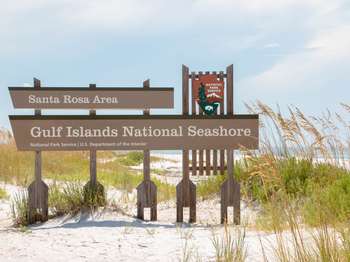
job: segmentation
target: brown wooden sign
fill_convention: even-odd
[[[93,89],[85,88],[62,88],[56,87],[54,88],[42,87],[38,89],[22,87],[9,87],[9,89],[12,101],[15,108],[53,109],[133,109],[156,108],[174,108],[173,97],[173,88],[150,88],[146,89],[140,88],[97,88]]]
[[[172,116],[58,116],[10,116],[10,120],[18,150],[132,150],[155,149],[238,149],[242,147],[253,149],[258,149],[258,115],[240,115],[205,117],[201,116],[177,116]]]

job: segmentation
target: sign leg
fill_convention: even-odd
[[[176,222],[183,222],[183,208],[185,207],[189,207],[190,209],[189,219],[189,223],[195,223],[196,221],[196,186],[193,182],[188,179],[184,179],[176,186],[177,208],[177,218]]]
[[[227,208],[231,205],[234,209],[234,224],[239,225],[240,223],[240,186],[238,182],[234,180],[233,173],[233,150],[227,150],[227,165],[228,179],[224,181],[221,187],[221,223],[228,223],[228,219]]]
[[[42,181],[41,176],[41,152],[36,150],[35,155],[35,181],[31,183],[28,189],[28,224],[32,224],[38,221],[44,222],[48,220],[48,186]]]
[[[151,209],[150,220],[152,221],[156,221],[157,219],[157,188],[153,181],[148,180],[144,180],[137,188],[137,217],[142,220],[144,220],[144,208],[149,208]]]

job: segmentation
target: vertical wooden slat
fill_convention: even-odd
[[[231,64],[226,68],[227,80],[227,115],[231,115],[234,114],[233,109],[233,65]],[[232,152],[232,159],[227,159],[227,163],[230,161],[234,161],[234,155]],[[228,157],[231,154],[227,154]],[[232,177],[233,175],[233,169],[232,171]]]
[[[145,180],[149,181],[150,179],[150,151],[149,149],[145,149],[143,153],[144,153],[143,167],[144,179]],[[148,79],[143,82],[143,88],[145,89],[149,89],[150,85],[150,80]],[[143,109],[143,114],[148,116],[150,113],[149,109],[145,109],[144,111]]]
[[[210,176],[211,172],[211,151],[210,149],[206,149],[205,152],[205,159],[206,171],[206,175],[209,176]],[[209,75],[211,73],[208,71],[206,71],[205,75]]]
[[[192,115],[196,115],[196,99],[195,101],[196,94],[193,93],[193,83],[195,79],[195,72],[192,72],[191,75],[191,83],[192,85],[191,92],[192,110],[191,108],[192,114]],[[196,149],[192,149],[192,174],[193,176],[197,175],[197,151]]]
[[[217,160],[217,154],[218,152],[215,148],[213,151],[213,174],[214,176],[217,175],[217,169],[218,165]]]
[[[42,180],[42,156],[41,151],[35,151],[34,175],[35,179],[28,187],[28,220],[29,224],[35,223],[37,221],[43,222],[48,220],[48,187]],[[41,89],[41,83],[39,79],[34,78],[34,89]],[[35,109],[34,112],[35,116],[41,116],[41,109]]]
[[[189,68],[183,65],[182,68],[183,77],[182,81],[183,91],[182,89],[183,94],[182,107],[182,114],[184,115],[188,115],[189,113]],[[183,169],[184,179],[189,179],[189,168],[188,164],[189,150],[183,150],[183,155],[184,155],[186,159],[187,165],[182,164],[184,165]]]
[[[201,149],[199,151],[199,160],[198,158],[199,166],[199,176],[203,176],[204,174],[204,151],[205,150]],[[200,108],[202,107],[199,107],[199,111],[198,114],[201,115],[204,113],[202,109]],[[201,71],[198,72],[198,77],[201,77],[203,74],[203,72]]]
[[[233,113],[233,65],[231,65],[227,67],[227,113],[228,115],[232,115]]]
[[[189,207],[190,209],[189,222],[192,223],[196,221],[196,187],[194,183],[189,179],[189,150],[183,150],[182,169],[183,167],[183,178],[180,183],[176,187],[177,214],[176,222],[183,222],[183,207]],[[189,82],[189,71],[187,66],[183,65],[182,68],[182,76],[183,98],[182,108],[183,115],[188,115],[189,111],[189,90],[188,86]]]
[[[220,175],[224,175],[225,169],[225,150],[223,149],[221,150],[219,150],[220,162]],[[223,101],[220,106],[220,115],[224,115],[225,113],[225,106],[227,106],[226,103],[226,97],[224,92],[224,94]],[[222,81],[224,77],[224,72],[222,71],[220,71],[219,76],[219,77]],[[227,88],[226,89],[227,91]]]
[[[231,182],[233,179],[233,150],[231,149],[227,149],[227,172],[228,178]]]
[[[150,215],[150,221],[157,221],[157,188],[153,181],[151,181],[150,172],[150,149],[146,149],[142,152],[144,153],[143,162],[143,172],[144,178],[141,184],[137,188],[137,218],[144,220],[144,208],[149,207],[151,212]],[[148,79],[143,82],[143,88],[146,89],[150,88],[150,80]],[[149,115],[150,113],[149,109],[147,108],[143,110],[143,115]]]
[[[214,176],[217,175],[217,166],[218,168],[217,164],[218,166],[217,159],[217,149],[213,149],[212,151],[213,159],[212,157],[213,164],[212,162],[213,170],[213,174]],[[217,75],[217,72],[215,71],[213,71],[212,74]],[[218,110],[216,114],[218,115],[219,114]]]
[[[222,184],[221,189],[221,224],[227,222],[227,209],[229,205],[234,207],[234,224],[240,224],[240,186],[238,182],[234,178],[234,152],[231,148],[227,148],[227,167],[228,179]],[[233,114],[233,65],[229,65],[226,70],[227,80],[227,114]]]
[[[203,150],[199,150],[199,160],[198,158],[199,166],[199,172],[198,172],[200,176],[203,176],[204,166],[203,167],[204,152]]]
[[[35,151],[35,181],[38,182],[42,180],[42,170],[41,165],[42,167],[41,160],[41,151]],[[40,89],[41,87],[41,81],[38,79],[34,78],[34,89]],[[41,109],[35,109],[34,113],[36,117],[37,116],[41,116]]]
[[[206,157],[206,175],[209,176],[210,176],[211,172],[211,151],[210,149],[206,149],[205,153]]]

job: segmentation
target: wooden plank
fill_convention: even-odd
[[[172,88],[150,88],[146,91],[141,88],[100,88],[92,90],[88,88],[58,88],[52,87],[37,89],[29,87],[24,88],[18,87],[9,87],[10,95],[14,108],[27,109],[43,109],[47,110],[58,109],[70,110],[75,109],[121,109],[166,108],[174,108],[174,92]],[[84,103],[79,103],[82,99]],[[104,99],[108,97],[108,101]]]
[[[189,69],[184,64],[182,67],[182,74],[183,78],[182,81],[182,85],[183,89],[182,90],[183,94],[182,103],[183,101],[182,107],[183,105],[182,111],[183,115],[188,115],[189,113]],[[183,179],[188,181],[189,177],[189,150],[183,150]]]
[[[227,113],[228,115],[232,115],[233,113],[233,65],[231,65],[227,67],[227,103]]]
[[[213,175],[217,175],[217,163],[218,165],[217,160],[217,154],[218,152],[215,148],[213,151],[213,167],[212,165],[213,169],[212,168],[213,172]]]
[[[206,176],[210,176],[211,172],[211,151],[210,149],[206,149],[205,153],[206,157]]]
[[[233,115],[234,111],[233,113],[233,65],[231,64],[226,68],[227,80],[227,98],[226,96],[227,102],[227,115]],[[230,178],[228,179],[233,179],[233,164],[234,158],[233,160],[234,154],[232,150],[228,150],[231,152],[228,152],[227,157],[228,155],[227,163],[228,171],[228,175],[231,174],[232,178],[228,177]],[[231,162],[233,163],[228,163]],[[231,168],[232,170],[229,169]]]
[[[204,172],[203,173],[204,168],[203,163],[204,156],[203,155],[204,151],[203,150],[199,150],[199,176],[203,176]]]
[[[90,156],[89,160],[90,164],[90,183],[95,186],[97,182],[97,167],[96,163],[97,161],[96,150],[90,150]]]
[[[157,187],[151,179],[150,172],[151,172],[150,165],[150,151],[150,149],[143,150],[144,157],[143,158],[143,173],[144,179],[142,183],[137,187],[137,218],[144,220],[144,208],[150,208],[150,221],[157,221]],[[143,82],[143,88],[146,90],[150,88],[150,80],[148,79]],[[143,115],[150,116],[150,112],[148,108],[143,110]]]
[[[144,208],[150,208],[151,210],[150,220],[152,221],[156,221],[157,219],[157,188],[153,181],[149,180],[143,180],[143,181],[137,188],[137,217],[140,219],[144,220]]]
[[[234,153],[233,149],[227,148],[227,170],[228,178],[223,184],[221,188],[221,223],[227,222],[227,209],[230,205],[234,207],[234,224],[240,224],[240,186],[238,182],[234,178]],[[227,114],[230,115],[234,114],[233,109],[233,64],[227,67],[226,75],[227,73]]]
[[[41,181],[42,177],[41,176],[41,151],[36,151],[35,154],[35,179],[37,182]],[[41,87],[41,83],[39,79],[34,78],[34,88],[36,89],[40,89]],[[41,110],[39,109],[35,109],[34,113],[36,117],[37,116],[41,116]]]
[[[206,151],[205,149],[205,159],[206,165],[205,163],[206,167],[205,169],[206,171],[206,176],[210,176],[211,172],[211,150],[207,149]],[[206,70],[205,75],[209,75],[210,73],[211,72],[207,71]]]
[[[192,72],[191,75],[191,82],[192,86],[191,91],[192,111],[192,115],[196,115],[197,114],[196,105],[195,94],[193,92],[193,81],[194,81],[196,77],[195,76],[195,72]],[[197,150],[192,150],[192,174],[193,176],[197,175]]]
[[[224,175],[225,171],[225,150],[223,149],[221,150],[219,150],[219,154],[220,168],[220,175]],[[225,113],[226,96],[224,95],[223,101],[220,106],[220,114],[222,117]],[[220,80],[223,80],[224,76],[224,75],[223,71],[220,71],[219,76]],[[227,84],[226,86],[226,93],[227,91]]]
[[[91,185],[96,186],[97,180],[97,161],[96,150],[90,150],[90,160],[89,158],[90,164],[90,181]],[[96,110],[90,110],[89,113],[90,116],[96,116]],[[89,84],[89,89],[96,89],[96,84]]]
[[[195,176],[197,175],[197,150],[192,149],[192,175]],[[196,115],[196,104],[195,95],[193,93],[193,87],[191,89],[191,95],[192,107],[191,112],[192,110],[192,115]],[[195,74],[196,73],[192,72],[190,77],[191,79],[192,87],[193,85],[193,81],[195,80]]]
[[[191,171],[193,176],[196,176],[197,174],[198,167],[197,164],[197,150],[193,149],[191,150],[192,152],[192,164],[190,168]]]
[[[183,150],[183,157],[182,161],[183,173],[183,178],[180,183],[176,187],[176,193],[177,209],[176,222],[183,222],[183,207],[189,207],[190,209],[189,222],[192,223],[196,221],[196,187],[193,183],[189,178],[189,150]],[[182,76],[183,98],[183,102],[182,107],[183,115],[188,115],[189,111],[188,106],[189,108],[189,92],[188,88],[189,78],[189,71],[187,66],[183,65],[182,68]]]
[[[228,179],[222,184],[221,189],[221,223],[228,223],[227,210],[228,206],[233,206],[234,210],[234,216],[233,221],[236,225],[240,224],[240,185],[235,180],[233,176],[234,165],[233,162],[233,150],[229,149],[227,151],[228,175]]]
[[[31,183],[31,184],[28,188],[28,221],[30,225],[38,221],[44,222],[48,220],[48,187],[42,180],[42,156],[41,151],[35,151],[35,156],[34,171],[35,181]],[[41,80],[34,78],[33,83],[34,81],[34,89],[41,89]],[[41,109],[35,109],[34,112],[35,116],[41,116]]]
[[[164,116],[154,117],[132,117],[128,120],[111,117],[107,119],[99,116],[92,119],[81,117],[56,119],[49,116],[36,119],[35,116],[21,116],[9,117],[18,150],[65,151],[76,150],[80,151],[93,149],[100,150],[143,150],[148,148],[153,150],[186,149],[222,149],[226,148],[239,149],[242,145],[249,149],[258,149],[258,118],[242,118],[232,115],[221,118],[217,116],[190,118],[175,118],[171,115],[166,120]],[[91,136],[83,134],[89,129],[93,132]],[[97,137],[98,133],[106,135]],[[80,135],[75,137],[73,132]]]
[[[150,180],[150,151],[151,150],[148,149],[144,150],[143,170],[144,176],[144,180]],[[147,80],[143,82],[143,88],[147,90],[150,86],[150,81],[148,78]],[[143,109],[143,114],[146,115],[150,115],[150,111],[149,109],[145,109],[144,111]]]
[[[204,150],[199,150],[199,160],[198,158],[199,166],[199,176],[203,176],[204,174]],[[204,115],[204,113],[201,107],[199,107],[199,110],[198,115]],[[199,77],[203,75],[203,72],[201,71],[199,71],[198,76]]]
[[[217,175],[217,150],[215,149],[213,149],[212,154],[213,155],[212,162],[213,162],[212,165],[213,174],[214,176]],[[217,75],[216,71],[213,71],[212,74]],[[218,115],[219,113],[217,110],[216,114]]]
[[[182,114],[184,115],[188,115],[189,111],[188,106],[189,108],[189,69],[184,64],[182,67],[182,106]]]

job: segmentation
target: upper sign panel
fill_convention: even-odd
[[[98,88],[94,89],[84,88],[48,88],[43,87],[39,89],[20,87],[9,87],[9,89],[12,101],[15,108],[40,109],[134,109],[157,108],[174,108],[174,101],[173,88],[150,88],[146,89],[142,88]]]

